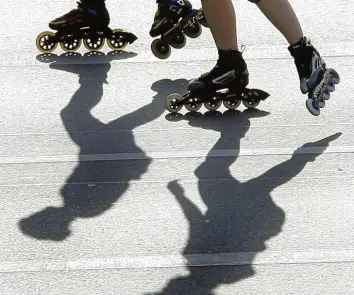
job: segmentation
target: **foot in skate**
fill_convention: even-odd
[[[102,49],[105,43],[106,38],[108,45],[112,50],[121,50],[136,40],[136,36],[120,29],[111,30],[108,26],[110,22],[110,17],[103,1],[87,0],[82,0],[78,3],[78,7],[59,17],[54,19],[49,23],[49,27],[58,32],[54,33],[49,31],[42,32],[36,39],[36,45],[39,51],[46,53],[52,53],[57,47],[58,43],[65,52],[74,52],[79,49],[83,41],[85,48],[91,51],[98,51]]]
[[[193,9],[191,3],[187,0],[158,0],[158,9],[154,16],[154,20],[149,33],[151,37],[162,36],[154,40],[151,44],[151,50],[156,57],[160,59],[167,59],[171,54],[171,48],[180,49],[186,45],[186,36],[193,38],[198,38],[202,31],[200,23],[206,24],[203,11],[199,10]]]
[[[304,36],[298,43],[288,47],[289,52],[293,57],[299,75],[301,92],[304,94],[308,93],[308,98],[306,101],[306,107],[311,114],[316,116],[320,115],[320,109],[325,107],[325,101],[330,99],[330,92],[334,92],[335,88],[335,84],[339,84],[340,80],[339,74],[333,69],[326,67],[326,63],[311,43],[311,41]]]
[[[201,108],[202,104],[210,111],[215,111],[223,104],[228,109],[236,109],[242,101],[247,108],[255,108],[259,104],[261,100],[265,100],[270,94],[258,89],[252,89],[246,88],[249,82],[249,76],[247,66],[242,56],[242,53],[236,50],[229,50],[225,51],[219,50],[219,58],[215,67],[209,72],[202,75],[198,78],[191,81],[188,87],[189,92],[182,96],[178,94],[172,94],[167,97],[166,102],[166,109],[171,112],[179,112],[184,105],[188,111],[197,111]]]

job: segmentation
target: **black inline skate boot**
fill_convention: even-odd
[[[208,27],[202,10],[197,10],[192,8],[192,4],[187,0],[157,0],[158,8],[155,14],[153,23],[149,32],[150,36],[154,38],[161,35],[161,38],[154,40],[151,45],[152,52],[157,57],[161,59],[165,59],[169,57],[171,53],[171,46],[177,49],[180,49],[184,47],[186,43],[186,35],[191,38],[198,38],[202,31],[201,25]]]
[[[79,0],[77,9],[73,9],[67,13],[53,20],[49,23],[49,27],[58,33],[47,32],[42,32],[37,38],[37,48],[44,53],[50,53],[54,51],[59,42],[64,51],[69,52],[75,52],[81,45],[82,39],[87,50],[94,51],[99,51],[104,45],[106,37],[108,45],[112,50],[121,50],[130,43],[133,43],[137,38],[132,33],[127,33],[120,29],[112,30],[108,27],[110,23],[110,17],[105,5],[105,0]]]
[[[189,82],[188,89],[189,92],[182,96],[178,94],[171,94],[166,101],[166,109],[171,112],[178,112],[184,104],[188,111],[198,111],[203,103],[206,108],[210,111],[216,111],[223,103],[226,108],[232,110],[237,108],[243,102],[244,106],[248,108],[255,108],[259,104],[261,100],[265,100],[270,94],[258,89],[249,89],[245,87],[249,84],[249,75],[246,63],[242,57],[242,53],[236,50],[226,50],[228,51],[219,50],[219,58],[216,65],[212,70]]]
[[[105,5],[105,0],[82,0],[79,2],[77,2],[78,6],[76,9],[73,9],[67,13],[53,20],[49,23],[49,27],[53,30],[58,31],[61,31],[59,30],[71,32],[78,29],[89,27],[98,29],[102,29],[108,26],[110,22],[110,17]]]
[[[320,115],[320,108],[325,107],[325,100],[330,99],[330,92],[335,91],[335,84],[340,83],[340,78],[338,74],[333,68],[326,69],[326,64],[318,52],[311,43],[311,41],[304,36],[299,42],[288,47],[289,52],[293,58],[297,69],[300,82],[300,88],[302,93],[304,94],[308,93],[308,98],[306,102],[306,107],[310,113],[316,116]]]

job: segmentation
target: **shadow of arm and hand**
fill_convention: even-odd
[[[219,138],[207,154],[206,159],[195,171],[196,176],[200,179],[208,177],[221,177],[221,175],[228,177],[230,177],[229,167],[237,160],[240,150],[240,143],[242,139],[244,139],[251,126],[251,120],[267,116],[271,113],[256,109],[247,109],[242,112],[238,110],[228,110],[223,113],[219,112],[206,112],[206,114],[186,114],[188,115],[180,118],[187,120],[190,126],[201,128],[205,130],[212,130],[219,133]]]
[[[119,123],[119,125],[125,128],[133,129],[150,122],[158,118],[165,110],[165,98],[171,93],[182,92],[188,84],[188,81],[185,79],[179,79],[175,80],[167,79],[163,79],[155,82],[151,85],[151,90],[157,93],[153,97],[151,101],[144,106],[120,118],[115,122],[110,123],[114,126]],[[132,99],[134,99],[134,94],[132,94]]]
[[[108,84],[107,80],[108,74],[111,68],[111,62],[115,60],[127,59],[135,56],[135,53],[125,52],[111,52],[107,54],[99,52],[91,52],[84,55],[76,54],[69,56],[65,55],[55,58],[53,63],[51,63],[50,68],[58,70],[64,71],[78,75],[79,79],[79,87],[65,108],[61,112],[61,117],[65,127],[74,142],[80,146],[75,137],[77,132],[88,131],[100,131],[106,129],[106,125],[101,123],[97,118],[93,117],[90,111],[101,101],[103,94],[103,88],[104,84]]]
[[[63,53],[62,55],[50,54],[39,54],[36,59],[43,63],[50,63],[49,68],[78,75],[79,79],[79,87],[67,105],[60,113],[63,123],[70,136],[74,142],[81,146],[82,137],[80,133],[88,130],[93,131],[105,130],[106,126],[100,122],[97,118],[93,117],[90,111],[99,103],[103,95],[103,88],[104,84],[108,84],[107,80],[108,74],[111,68],[111,62],[117,60],[122,60],[131,58],[137,55],[135,52],[118,51],[118,52],[113,51],[106,54],[101,52],[89,52],[82,55],[79,53]]]
[[[215,267],[206,267],[188,266],[191,273],[185,276],[179,276],[173,279],[166,285],[164,289],[159,292],[147,293],[144,295],[174,295],[178,294],[189,295],[214,295],[212,290],[215,285],[215,282],[212,275],[219,270]],[[181,186],[176,179],[168,184],[168,188],[175,197],[181,208],[185,217],[188,221],[190,234],[189,241],[195,241],[195,239],[209,239],[210,237],[200,235],[200,231],[205,225],[206,221],[204,216],[197,206],[186,197],[182,186]],[[188,264],[198,263],[198,261],[193,261],[193,258],[185,254],[185,258]]]
[[[262,187],[264,187],[269,193],[278,187],[286,183],[299,174],[309,162],[314,162],[329,146],[330,142],[334,141],[339,138],[343,134],[339,132],[315,142],[310,142],[305,144],[301,147],[295,150],[291,158],[288,160],[272,168],[266,172],[262,175],[252,180],[248,181],[248,186],[253,187],[260,187],[255,184],[262,182]]]

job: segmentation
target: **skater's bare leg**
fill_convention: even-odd
[[[238,46],[237,42],[236,19],[235,11],[231,0],[202,0],[202,5],[205,16],[214,39],[216,44],[217,48],[223,50],[237,50]]]
[[[270,21],[282,34],[286,39],[290,45],[298,42],[303,36],[303,32],[297,17],[288,0],[261,0],[257,5],[262,12]]]

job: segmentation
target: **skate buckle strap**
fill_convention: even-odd
[[[246,49],[246,46],[245,45],[241,45],[241,49],[240,53],[243,54],[243,53]]]

